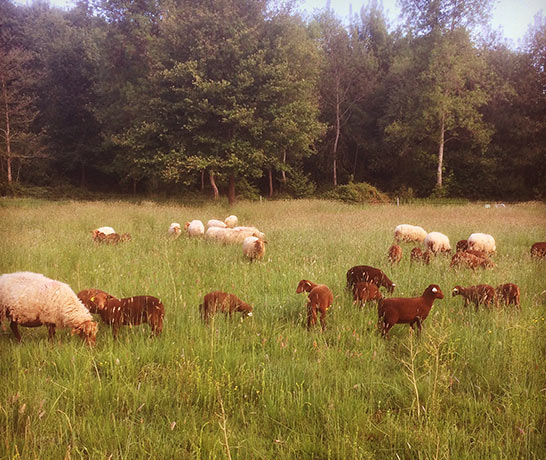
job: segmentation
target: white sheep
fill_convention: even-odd
[[[216,219],[212,219],[207,222],[207,229],[213,227],[226,228],[227,226],[225,222]]]
[[[494,253],[496,250],[495,240],[492,235],[481,233],[474,233],[469,236],[467,240],[468,244],[468,248],[474,250],[478,251],[482,251],[490,254]]]
[[[100,232],[106,235],[112,234],[116,233],[114,229],[113,228],[108,226],[103,226],[105,227],[101,227],[95,230],[96,232]]]
[[[394,235],[394,239],[398,242],[404,241],[407,242],[416,242],[421,243],[426,239],[427,233],[422,227],[406,224],[400,224],[395,228]]]
[[[431,232],[427,234],[427,235],[424,241],[424,247],[434,253],[443,252],[450,252],[451,250],[449,239],[447,236],[439,232]]]
[[[190,237],[200,236],[204,234],[205,233],[205,229],[203,223],[199,220],[193,220],[190,222],[186,222],[185,226],[184,227]]]
[[[239,244],[243,242],[245,238],[252,236],[260,239],[265,241],[265,234],[261,232],[255,227],[243,227],[239,226],[232,229],[225,229],[229,230],[221,235],[222,240],[224,243]]]
[[[244,239],[242,245],[243,254],[251,260],[261,259],[265,254],[265,245],[263,240],[254,236],[249,236]]]
[[[72,334],[76,333],[85,338],[90,345],[94,345],[98,326],[87,309],[80,301],[72,289],[67,284],[48,278],[41,274],[29,272],[18,272],[0,275],[0,323],[7,317],[11,322],[10,327],[17,340],[22,340],[17,326],[34,327],[44,325],[48,327],[50,339],[54,337],[56,327],[72,327]]]
[[[176,223],[171,223],[171,224],[168,230],[168,234],[173,237],[176,238],[181,234],[181,226],[180,224],[175,222]]]
[[[238,220],[237,216],[233,215],[229,215],[224,221],[224,222],[228,228],[233,228],[238,226]]]
[[[226,233],[230,231],[231,229],[224,228],[218,227],[210,227],[206,230],[205,234],[205,238],[219,241],[223,241],[224,235]]]

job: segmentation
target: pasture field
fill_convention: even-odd
[[[222,203],[199,206],[145,202],[54,202],[5,199],[0,201],[0,272],[35,271],[68,283],[75,291],[96,287],[120,297],[149,293],[162,299],[166,309],[163,335],[151,339],[148,326],[123,327],[116,342],[107,326],[100,324],[95,348],[90,348],[67,330],[58,330],[54,342],[47,341],[47,328],[21,328],[22,344],[16,343],[8,327],[0,331],[0,459],[376,459],[546,459],[546,261],[532,261],[528,250],[533,242],[546,240],[546,204],[525,203],[487,209],[482,204],[438,205],[431,204],[354,206],[315,200],[239,203],[230,209]],[[419,296],[430,283],[440,284],[446,298],[436,301],[419,338],[405,325],[395,325],[388,340],[382,340],[376,329],[376,306],[355,307],[345,287],[345,271],[359,263],[379,267],[397,284],[394,296]],[[492,233],[498,243],[494,269],[451,271],[448,257],[438,257],[428,266],[410,264],[408,243],[400,266],[390,267],[386,258],[396,224],[408,223],[448,234],[453,245],[473,232]],[[244,259],[239,245],[227,246],[201,239],[168,239],[165,233],[171,222],[225,217],[236,213],[242,225],[254,224],[268,236],[264,260],[251,263]],[[522,310],[505,308],[488,311],[463,308],[462,298],[450,296],[452,287],[486,283],[494,286],[506,282],[516,282],[522,289]],[[327,284],[336,296],[328,315],[326,332],[305,330],[305,294],[295,294],[299,279]],[[197,309],[205,293],[218,289],[234,293],[255,307],[253,318],[216,316],[210,327],[203,326]],[[93,244],[91,230],[103,225],[113,226],[119,233],[130,232],[133,241],[115,246]]]

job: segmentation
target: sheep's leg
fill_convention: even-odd
[[[55,324],[53,324],[49,323],[48,325],[47,323],[48,331],[49,340],[53,340],[55,336]]]
[[[308,310],[308,320],[307,325],[308,329],[312,328],[310,327],[316,324],[317,316],[316,312],[316,308],[309,303],[307,308]]]
[[[11,329],[18,342],[21,342],[21,336],[18,330],[17,322],[11,321],[10,325],[10,329]]]
[[[322,331],[326,330],[325,329],[326,324],[326,308],[325,310],[321,310],[320,320]]]

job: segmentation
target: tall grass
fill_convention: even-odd
[[[488,210],[477,204],[450,205],[352,206],[322,201],[241,203],[232,208],[211,204],[200,207],[170,204],[111,202],[56,202],[5,200],[0,203],[0,272],[35,271],[71,284],[74,290],[97,287],[119,296],[149,294],[162,298],[166,308],[164,334],[151,339],[148,326],[123,327],[116,342],[107,326],[100,325],[96,348],[91,349],[62,329],[53,343],[48,341],[46,328],[21,328],[23,343],[16,343],[8,330],[0,332],[0,458],[45,459],[236,458],[391,458],[446,459],[457,458],[546,459],[546,293],[546,263],[530,260],[529,249],[533,242],[546,240],[546,206],[535,202]],[[357,263],[382,267],[397,285],[396,296],[420,295],[429,283],[439,283],[446,299],[436,302],[419,338],[405,326],[395,326],[386,342],[376,331],[377,313],[373,307],[356,308],[344,288],[346,270]],[[497,242],[496,268],[486,271],[450,271],[448,258],[437,258],[430,266],[410,265],[408,244],[400,266],[390,267],[386,258],[395,225],[406,222],[448,234],[453,243],[477,230],[495,235]],[[200,239],[169,240],[165,235],[170,222],[225,217],[234,212],[243,224],[254,224],[268,235],[266,259],[252,264],[244,259],[239,245],[226,246]],[[504,309],[485,311],[462,308],[462,299],[449,295],[453,285],[516,283],[522,288],[522,310]],[[301,278],[330,285],[335,297],[325,332],[305,330],[305,296],[294,293]],[[254,316],[248,319],[215,317],[210,328],[202,325],[197,308],[205,293],[218,289],[234,293],[254,306]],[[133,235],[132,242],[116,246],[98,246],[91,241],[91,230],[104,224]]]

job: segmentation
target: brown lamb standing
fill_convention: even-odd
[[[322,330],[324,331],[326,324],[326,314],[333,302],[333,295],[330,289],[325,284],[317,284],[307,280],[301,280],[297,286],[296,293],[308,292],[307,315],[307,328],[309,329],[316,324],[317,318],[317,311],[320,311],[320,321]]]
[[[395,324],[409,324],[413,329],[416,324],[420,333],[422,325],[422,323],[427,317],[433,305],[434,300],[445,298],[440,288],[437,284],[432,284],[428,286],[420,297],[408,298],[387,298],[380,301],[378,307],[379,327],[384,338],[386,338],[389,331]]]
[[[466,288],[459,286],[455,286],[452,291],[452,296],[461,295],[464,299],[464,307],[467,307],[470,302],[474,302],[476,311],[479,309],[479,303],[489,308],[495,304],[496,297],[495,294],[495,290],[492,286],[485,284],[481,284],[479,285],[473,286]]]

